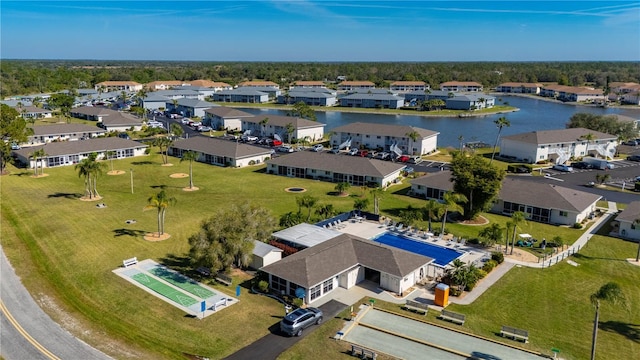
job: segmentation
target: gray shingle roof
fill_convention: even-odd
[[[42,148],[44,149],[48,156],[57,156],[96,152],[103,152],[109,150],[144,148],[149,146],[136,141],[114,137],[108,137],[106,138],[96,138],[78,141],[69,141],[48,143],[44,145],[25,148],[19,150],[15,150],[15,152],[27,158],[29,154]]]
[[[602,196],[557,185],[535,180],[526,180],[512,176],[508,176],[503,182],[498,197],[504,201],[534,206],[544,208],[576,212],[582,212],[589,206],[600,199]]]
[[[50,125],[33,126],[34,136],[57,135],[76,133],[105,133],[105,130],[94,125],[94,126],[82,124],[54,124]]]
[[[640,201],[634,201],[629,203],[627,207],[619,214],[617,215],[616,220],[626,222],[633,223],[636,219],[640,219]]]
[[[102,124],[105,126],[138,126],[142,125],[142,120],[135,117],[127,113],[123,113],[115,112],[116,113],[102,118]]]
[[[235,89],[229,90],[223,90],[216,93],[216,94],[227,95],[243,95],[260,96],[264,96],[269,94],[267,93],[255,90],[253,88],[249,87],[240,87]]]
[[[424,186],[430,188],[438,189],[446,191],[453,191],[453,183],[451,180],[452,175],[451,171],[441,171],[434,173],[428,173],[425,175],[410,181],[411,184],[419,185]]]
[[[393,101],[398,101],[405,100],[403,99],[405,98],[390,94],[379,94],[359,93],[352,93],[354,94],[347,95],[341,98],[342,99],[370,99],[374,100]]]
[[[358,264],[399,277],[403,277],[418,268],[434,260],[433,259],[377,243],[348,234],[343,234],[334,238],[291,255],[273,264],[263,267],[262,270],[295,283],[301,286],[308,288]]]
[[[74,108],[70,110],[70,114],[79,114],[93,116],[102,115],[102,116],[115,114],[119,113],[117,111],[102,107],[84,106]]]
[[[223,106],[219,106],[204,110],[206,111],[204,112],[210,114],[217,116],[221,118],[236,118],[253,117],[254,115],[237,109]]]
[[[206,154],[221,156],[237,159],[248,157],[263,155],[270,155],[272,150],[239,142],[201,136],[195,136],[187,139],[175,141],[171,148],[175,148],[185,150],[190,150]]]
[[[374,135],[380,135],[401,138],[407,137],[407,134],[415,131],[424,138],[432,137],[440,133],[422,128],[405,125],[396,125],[372,123],[355,122],[332,129],[336,133],[352,133]]]
[[[353,175],[377,177],[385,177],[405,167],[405,165],[388,161],[379,160],[356,156],[341,155],[308,151],[300,151],[266,161],[267,163],[292,167],[313,169]]]
[[[191,107],[196,108],[209,108],[214,107],[219,105],[217,105],[206,101],[202,101],[197,99],[179,98],[181,99],[177,99],[177,104],[181,106]]]
[[[522,133],[508,136],[502,136],[503,139],[533,144],[552,144],[565,143],[579,141],[585,141],[580,138],[590,133],[598,140],[617,140],[617,136],[603,133],[588,129],[582,128],[569,128],[571,129],[547,130],[535,131],[526,133]]]

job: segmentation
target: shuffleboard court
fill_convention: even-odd
[[[131,278],[142,285],[167,298],[185,307],[188,307],[197,303],[197,301],[191,297],[186,295],[159,281],[143,273],[138,273],[131,276]]]
[[[193,280],[179,273],[162,266],[157,266],[146,270],[150,273],[175,286],[202,299],[206,299],[215,295],[216,293],[203,287]]]

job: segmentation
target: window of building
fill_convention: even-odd
[[[320,284],[315,286],[310,289],[310,300],[312,301],[321,296],[321,286]]]
[[[561,211],[560,210],[559,215],[563,217],[567,217],[568,216],[568,212],[566,211]]]
[[[328,279],[330,280],[326,280],[323,284],[323,288],[322,292],[325,294],[329,292],[333,289],[333,279]]]

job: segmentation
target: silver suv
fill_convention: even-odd
[[[320,309],[312,307],[300,308],[288,314],[281,320],[280,325],[281,331],[290,336],[301,336],[304,329],[305,329],[315,324],[320,324],[323,320],[323,313]]]

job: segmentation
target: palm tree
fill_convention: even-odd
[[[513,251],[515,243],[517,229],[519,224],[523,222],[525,222],[526,216],[525,212],[517,211],[511,214],[511,224],[513,227],[512,239],[511,248],[510,254],[513,254]]]
[[[79,177],[84,178],[85,190],[85,197],[92,198],[91,185],[90,166],[90,162],[89,158],[85,158],[76,164],[75,168],[78,172]]]
[[[336,213],[336,211],[333,205],[334,204],[324,204],[320,206],[316,209],[315,213],[320,216],[324,219],[327,219],[333,217]]]
[[[428,231],[431,232],[432,230],[432,219],[439,219],[444,213],[444,208],[441,203],[440,203],[434,199],[429,199],[431,200],[427,201],[423,208],[425,214],[428,221]]]
[[[44,169],[42,161],[44,160],[44,158],[48,156],[48,155],[44,149],[43,147],[35,152],[36,155],[40,164],[40,168],[41,174],[42,176],[44,173]]]
[[[369,199],[367,198],[356,198],[354,202],[354,209],[360,211],[366,209],[369,205]]]
[[[463,212],[464,210],[460,203],[465,203],[469,200],[462,194],[456,193],[449,191],[444,194],[443,199],[443,203],[442,205],[444,209],[442,224],[441,234],[444,234],[446,221],[448,212]]]
[[[299,208],[304,207],[308,209],[308,216],[306,221],[309,222],[310,220],[312,210],[316,205],[318,202],[318,198],[309,195],[305,195],[296,199],[298,204]]]
[[[194,151],[189,150],[185,152],[183,152],[180,162],[185,161],[189,161],[189,188],[193,190],[192,164],[195,159],[196,161],[198,157],[198,153]]]
[[[165,191],[163,189],[158,193],[153,195],[148,198],[148,204],[143,210],[153,209],[157,209],[158,225],[158,234],[163,236],[164,232],[164,224],[166,211],[169,206],[175,204],[177,200],[173,197],[169,197]]]
[[[484,105],[486,102],[486,98],[482,97],[480,97],[479,99],[478,97],[478,102]]]
[[[415,154],[414,147],[415,144],[420,137],[420,135],[417,131],[413,130],[412,131],[405,134],[411,141],[410,143],[411,145],[409,148],[409,154],[413,155]]]
[[[164,164],[168,164],[168,148],[173,145],[173,141],[170,139],[166,137],[160,137],[153,140],[152,145],[157,146],[162,156],[163,162]]]
[[[479,236],[487,240],[486,245],[491,246],[500,240],[502,236],[503,229],[498,223],[494,223],[487,227],[486,227],[479,232]]]
[[[384,191],[379,185],[371,190],[371,193],[373,197],[374,209],[374,214],[379,215],[379,201],[384,195]]]
[[[614,282],[609,282],[601,287],[598,291],[590,296],[590,300],[596,309],[595,315],[592,339],[591,356],[591,360],[595,360],[595,356],[597,337],[597,333],[599,322],[599,316],[601,301],[605,301],[610,302],[615,305],[625,303],[626,301],[624,294],[618,284]]]
[[[339,182],[341,183],[337,183],[334,189],[340,194],[338,195],[344,195],[347,189],[351,188],[351,184],[347,182]]]
[[[510,127],[510,121],[504,117],[501,117],[494,121],[494,122],[499,130],[495,141],[491,158],[490,163],[493,161],[499,140],[501,132],[504,126],[505,127]]]
[[[29,155],[30,158],[33,158],[34,164],[34,176],[37,176],[38,172],[38,162],[39,150],[37,150],[30,154]]]
[[[105,152],[105,154],[106,158],[110,160],[111,170],[112,173],[114,171],[113,164],[113,159],[117,154],[118,153],[112,150],[109,150]]]
[[[97,157],[97,153],[92,153],[86,158],[80,161],[75,167],[79,174],[79,177],[84,177],[85,185],[85,195],[92,199],[99,196],[97,189],[97,179],[100,174],[101,176],[105,164],[96,161]]]
[[[588,156],[589,152],[589,148],[592,141],[596,140],[596,136],[592,133],[590,132],[585,135],[583,135],[579,138],[587,141],[587,146],[586,153]],[[596,151],[595,157],[597,158],[597,153]]]
[[[90,176],[92,179],[91,184],[92,182],[92,189],[93,197],[100,197],[100,196],[97,190],[97,179],[103,172],[106,164],[97,161],[97,154],[93,153],[89,158],[90,159],[89,166]]]
[[[177,137],[181,137],[183,135],[184,131],[184,129],[177,123],[172,123],[170,126],[170,133],[175,136]]]
[[[266,125],[268,124],[269,120],[269,118],[267,117],[263,119],[258,123],[261,125],[262,135],[262,137],[265,137],[266,129]]]
[[[285,127],[285,131],[286,129],[288,143],[291,143],[292,134],[295,132],[295,128],[293,124],[291,123],[287,123]]]

